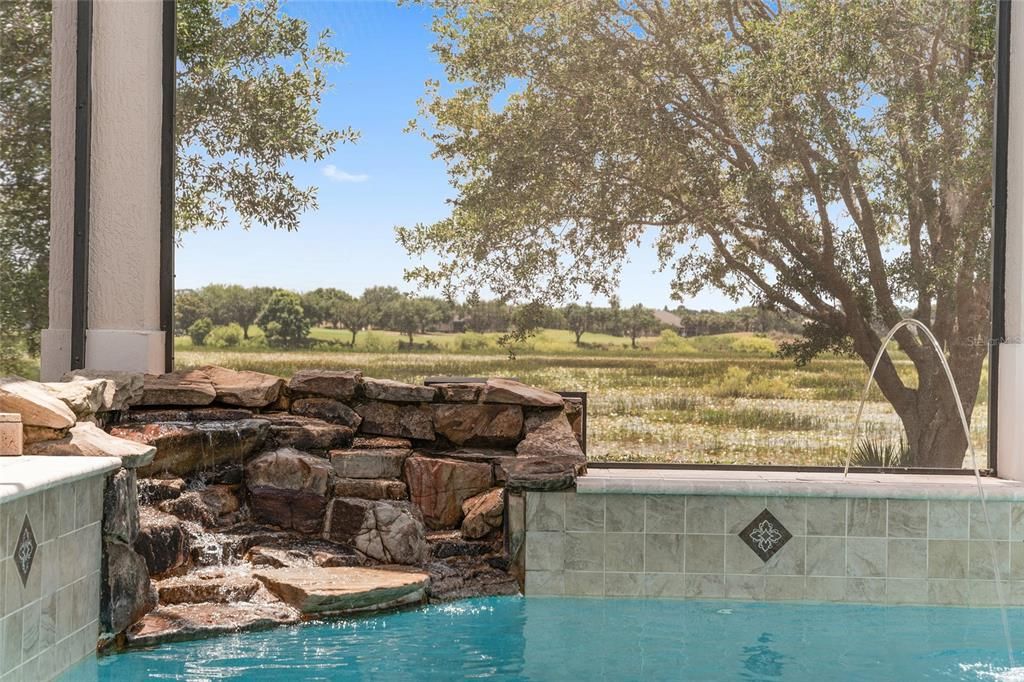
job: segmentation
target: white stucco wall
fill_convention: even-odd
[[[91,188],[88,327],[85,365],[91,368],[161,372],[163,368],[163,334],[160,330],[160,179],[162,103],[162,3],[158,0],[95,0],[93,12]],[[55,0],[53,27],[53,176],[51,237],[50,328],[44,332],[42,373],[45,379],[55,379],[70,367],[74,167],[76,46],[76,11],[73,1]]]

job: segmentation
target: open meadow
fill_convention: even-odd
[[[250,346],[223,348],[193,348],[187,338],[178,338],[176,360],[178,368],[214,364],[287,376],[302,368],[356,368],[373,377],[420,383],[426,376],[506,376],[554,390],[588,391],[588,457],[595,461],[647,461],[726,464],[835,465],[843,463],[867,370],[858,359],[821,357],[803,368],[774,356],[776,341],[749,333],[673,339],[663,336],[638,339],[638,349],[627,338],[587,333],[578,349],[569,331],[546,330],[515,348],[514,358],[497,344],[497,334],[417,334],[413,348],[400,342],[404,337],[392,332],[360,332],[354,348],[348,346],[350,335],[346,330],[315,329],[312,348],[301,350],[275,350],[260,346],[258,337]],[[877,390],[873,390],[864,415],[861,436],[875,443],[897,443],[902,433],[900,422]],[[984,466],[987,416],[984,385],[972,422],[972,439]],[[914,382],[913,366],[896,358],[908,381]]]

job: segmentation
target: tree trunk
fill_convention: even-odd
[[[574,329],[575,339],[575,344],[578,348],[580,345],[580,341],[582,336],[584,332],[582,331],[575,331]]]
[[[632,347],[634,350],[637,346],[636,341],[637,336],[634,334],[631,335],[631,341]]]
[[[351,331],[351,339],[350,346],[354,348],[355,343],[356,339],[357,331],[358,330],[354,329],[352,330]]]
[[[912,392],[912,399],[891,402],[906,431],[910,466],[960,469],[964,467],[968,443],[948,380],[937,356],[933,355],[915,362],[918,375],[918,388]],[[969,425],[977,397],[982,367],[985,357],[984,349],[968,349],[954,353],[948,358]],[[984,456],[979,455],[979,468],[988,466]]]

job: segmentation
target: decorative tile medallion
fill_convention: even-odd
[[[13,558],[24,587],[27,585],[27,581],[33,562],[37,547],[36,541],[34,535],[28,516],[26,515],[16,544]]]
[[[765,508],[750,524],[738,534],[741,538],[765,563],[788,542],[792,537],[791,533]]]

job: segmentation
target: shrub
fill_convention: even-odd
[[[458,350],[465,352],[474,352],[488,350],[494,346],[493,340],[483,334],[475,332],[466,332],[459,337],[457,344]]]
[[[765,375],[754,378],[749,370],[734,365],[728,367],[724,375],[719,379],[708,382],[704,387],[704,391],[709,394],[720,397],[742,398],[782,398],[793,396],[792,386],[782,377]]]
[[[205,345],[218,348],[223,347],[236,347],[240,345],[244,337],[243,329],[238,323],[232,323],[231,324],[214,327],[206,336],[204,341]]]
[[[308,336],[310,329],[310,325],[303,308],[301,298],[295,293],[281,290],[274,293],[268,301],[258,318],[256,324],[264,331],[268,345],[276,347],[283,347],[300,345]]]
[[[763,376],[749,382],[747,388],[745,396],[751,398],[768,398],[766,399],[792,397],[793,393],[792,387],[785,378],[777,376]]]
[[[741,336],[732,342],[730,347],[733,352],[746,354],[767,355],[772,355],[776,353],[778,349],[777,344],[772,340],[766,337],[760,336]]]
[[[370,331],[364,334],[363,339],[364,348],[367,352],[376,353],[387,353],[396,352],[398,348],[398,340],[397,338],[375,332]]]
[[[736,366],[729,366],[721,379],[717,381],[713,380],[704,386],[705,391],[714,395],[722,397],[741,397],[745,394],[750,377],[750,371]]]
[[[187,330],[194,346],[204,346],[207,335],[213,330],[213,323],[209,318],[203,317],[192,323]]]
[[[658,353],[671,354],[691,354],[697,351],[691,342],[681,336],[676,332],[670,329],[663,329],[654,345],[654,351]]]

